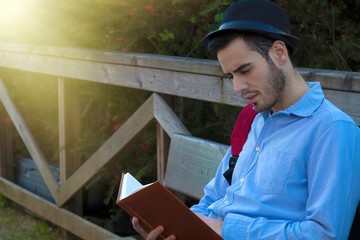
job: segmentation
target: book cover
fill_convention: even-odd
[[[223,239],[219,235],[190,210],[190,209],[158,181],[144,186],[141,185],[132,175],[128,173],[122,175],[118,195],[117,204],[132,217],[136,216],[140,221],[144,229],[148,232],[160,225],[164,226],[165,229],[160,239],[163,239],[171,234],[175,235],[177,240],[188,240],[192,239],[201,240],[212,240]]]

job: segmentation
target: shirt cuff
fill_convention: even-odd
[[[252,220],[253,219],[239,214],[235,214],[229,213],[225,217],[222,229],[222,237],[225,239],[230,240],[234,239],[238,240],[247,239],[247,232],[248,226]]]

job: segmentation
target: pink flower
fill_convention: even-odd
[[[325,17],[325,13],[321,12],[320,12],[318,16],[320,19],[324,19]]]

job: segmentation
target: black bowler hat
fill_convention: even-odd
[[[212,32],[206,35],[202,42],[206,44],[214,37],[225,31],[234,30],[257,33],[275,40],[280,40],[284,42],[289,50],[289,54],[293,55],[297,48],[298,38],[291,35],[291,25],[287,13],[277,4],[269,0],[241,0],[229,6],[229,7],[226,11],[221,25],[218,30]]]

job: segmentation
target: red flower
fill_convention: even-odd
[[[99,128],[99,132],[104,132],[104,131],[106,127],[107,126],[102,126]]]
[[[325,13],[321,12],[320,12],[318,16],[320,19],[324,19],[325,17]]]
[[[154,8],[152,4],[148,4],[148,6],[147,4],[145,8],[146,10],[146,11],[150,13],[150,14],[154,12]]]
[[[124,41],[124,38],[122,37],[118,37],[114,40],[119,43],[120,43]]]
[[[121,125],[119,124],[117,124],[112,127],[113,131],[115,131],[121,128]]]
[[[6,125],[10,125],[11,123],[11,119],[9,117],[5,117],[3,120]]]
[[[113,122],[119,122],[119,120],[120,120],[118,116],[113,116],[111,120]]]
[[[135,11],[134,9],[130,11],[129,14],[130,17],[135,17],[136,15],[136,9]]]
[[[143,142],[145,143],[141,143],[140,146],[141,149],[146,150],[150,149],[151,145],[149,143]]]
[[[160,15],[154,8],[152,4],[147,4],[145,8],[146,11],[153,16],[158,16]]]

